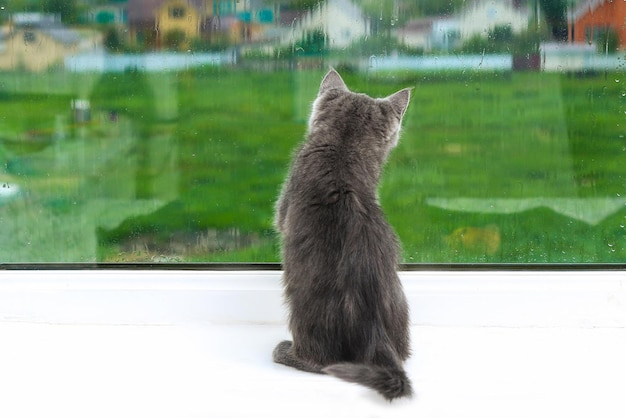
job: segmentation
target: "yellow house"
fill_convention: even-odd
[[[171,0],[165,2],[155,10],[156,28],[160,35],[160,41],[161,45],[169,46],[167,44],[172,42],[177,43],[181,40],[185,45],[191,39],[199,36],[201,19],[200,14],[196,7],[184,0]],[[176,39],[174,33],[184,34],[184,39]],[[173,45],[177,47],[182,45]]]
[[[261,25],[242,20],[241,15],[250,11],[250,2],[238,0],[129,0],[127,5],[131,42],[146,48],[176,48],[187,47],[190,40],[196,39],[210,40],[225,36],[230,42],[255,41],[265,29]]]
[[[92,32],[83,32],[63,27],[25,27],[6,27],[0,36],[0,70],[7,70],[22,69],[35,72],[44,71],[53,65],[62,64],[65,57],[87,49],[92,49],[101,43],[100,36]]]
[[[139,44],[149,48],[178,47],[184,46],[192,39],[200,36],[201,21],[206,9],[206,0],[129,0],[127,5],[128,19],[131,36],[131,42]],[[174,44],[168,46],[168,42]]]

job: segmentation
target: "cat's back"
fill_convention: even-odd
[[[336,146],[327,145],[318,147],[304,147],[297,156],[294,165],[293,188],[297,196],[292,202],[289,223],[289,233],[286,237],[284,249],[287,263],[294,254],[299,262],[304,258],[323,261],[316,266],[336,266],[348,263],[364,266],[370,262],[383,263],[393,266],[396,262],[398,247],[396,236],[387,221],[376,197],[376,187],[360,167],[362,163],[357,155],[351,155],[346,149]],[[373,253],[382,257],[372,258]]]
[[[376,206],[376,189],[384,153],[378,143],[385,132],[385,119],[382,115],[376,100],[365,95],[334,89],[320,96],[314,103],[306,140],[296,154],[291,173],[291,180],[295,183],[293,189],[300,192],[300,197],[304,204],[315,206],[333,205],[337,203],[347,203],[363,204],[362,210],[366,210],[372,205]],[[339,205],[326,208],[331,211],[348,210],[352,205]]]
[[[296,153],[278,208],[277,224],[283,236],[283,250],[286,265],[299,263],[311,267],[314,262],[303,264],[303,260],[315,260],[332,265],[362,255],[365,259],[354,263],[368,264],[368,260],[377,258],[379,263],[395,264],[398,245],[396,237],[386,220],[377,198],[377,190],[382,168],[390,151],[397,144],[401,120],[408,103],[409,93],[406,89],[386,98],[379,99],[350,91],[336,72],[331,71],[323,80],[319,93],[313,104],[306,139]]]

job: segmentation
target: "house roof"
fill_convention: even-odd
[[[56,14],[49,13],[29,12],[20,12],[11,14],[11,20],[13,25],[18,26],[38,26],[52,25],[57,24],[61,22],[60,15]]]
[[[516,0],[505,0],[501,1],[487,0],[470,0],[472,1],[465,2],[465,6],[461,9],[461,13],[467,13],[473,10],[479,9],[485,7],[491,8],[495,6],[498,6],[503,8],[515,10],[519,13],[523,13],[527,10],[529,10],[528,1]]]
[[[457,18],[446,16],[431,16],[433,17],[419,18],[410,20],[402,27],[398,29],[398,33],[409,34],[427,34],[433,31],[433,29],[438,30],[458,29],[459,21]]]
[[[163,3],[167,0],[128,0],[127,9],[128,20],[130,24],[138,24],[153,23],[155,16],[154,11]]]
[[[73,45],[79,43],[82,39],[81,33],[75,30],[69,28],[59,27],[53,28],[46,28],[41,30],[56,41],[65,45]]]
[[[573,15],[574,22],[579,19],[586,14],[592,12],[600,6],[606,1],[604,0],[587,0],[579,3],[574,10]]]
[[[428,17],[424,18],[413,19],[407,22],[403,28],[403,29],[415,32],[428,31],[432,29],[434,21],[437,19],[433,17]]]
[[[130,25],[154,24],[155,10],[167,3],[175,1],[173,0],[128,0],[127,7],[128,21]],[[202,0],[178,0],[179,3],[182,2],[192,6],[200,10],[202,6]]]
[[[280,18],[280,26],[289,26],[296,22],[302,20],[306,14],[306,10],[294,10],[288,9],[290,10],[281,10],[279,18]]]
[[[59,21],[55,15],[51,15],[38,13],[21,13],[12,16],[15,28],[33,31],[37,31],[50,37],[56,42],[66,45],[74,45],[80,43],[85,37],[85,33],[65,26]],[[13,34],[9,31],[0,33],[0,39],[5,38],[9,38]]]

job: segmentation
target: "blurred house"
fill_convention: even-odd
[[[102,42],[101,35],[93,31],[73,29],[63,26],[56,15],[37,13],[17,13],[11,16],[10,24],[1,31],[0,38],[0,70],[14,70],[21,69],[29,71],[44,71],[57,64],[62,63],[65,57],[82,52],[99,48]]]
[[[257,42],[265,39],[265,32],[275,23],[278,12],[278,6],[265,0],[223,0],[219,1],[213,0],[207,0],[201,28],[201,38],[210,41],[225,41],[231,44],[236,44]]]
[[[579,3],[570,16],[570,41],[581,44],[589,44],[596,43],[606,38],[608,32],[613,31],[617,38],[617,50],[622,50],[626,49],[626,1],[586,0]]]
[[[441,17],[431,17],[411,20],[403,27],[396,31],[396,35],[399,41],[410,48],[422,50],[428,52],[435,50],[448,51],[453,49],[458,46],[460,39],[460,22],[457,18]]]
[[[298,42],[315,33],[323,34],[326,46],[332,48],[342,48],[361,38],[370,35],[370,21],[359,6],[348,0],[329,0],[319,3],[311,9],[305,10],[285,10],[280,12],[280,33],[278,37],[280,45],[290,45]]]
[[[168,46],[168,37],[178,36],[184,45],[195,39],[209,41],[219,39],[224,40],[228,43],[238,43],[252,41],[259,37],[266,25],[274,22],[272,8],[264,6],[264,1],[258,0],[128,0],[128,20],[131,44],[138,45],[147,49],[161,49]]]
[[[129,30],[131,43],[149,49],[157,49],[162,47],[166,41],[166,36],[172,36],[170,31],[178,31],[188,38],[198,37],[200,28],[200,9],[202,5],[202,0],[193,1],[189,0],[129,0],[127,6]]]
[[[509,27],[514,35],[527,30],[532,14],[525,0],[475,0],[467,2],[466,6],[452,16],[433,16],[410,20],[401,28],[396,31],[396,36],[400,42],[412,48],[421,49],[427,52],[435,50],[444,51],[453,50],[461,44],[474,36],[487,37],[490,31],[497,27]]]
[[[491,30],[498,26],[506,26],[511,28],[511,32],[517,34],[525,31],[528,27],[532,14],[525,1],[519,0],[477,0],[469,2],[460,15],[460,37],[464,41],[477,34],[486,37]]]

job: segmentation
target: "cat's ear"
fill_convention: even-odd
[[[327,91],[331,89],[349,90],[340,75],[332,68],[331,68],[322,81],[319,92],[319,96],[320,95]]]
[[[410,100],[410,96],[411,88],[406,88],[399,91],[386,98],[391,104],[393,108],[400,117],[401,120],[404,115]]]

